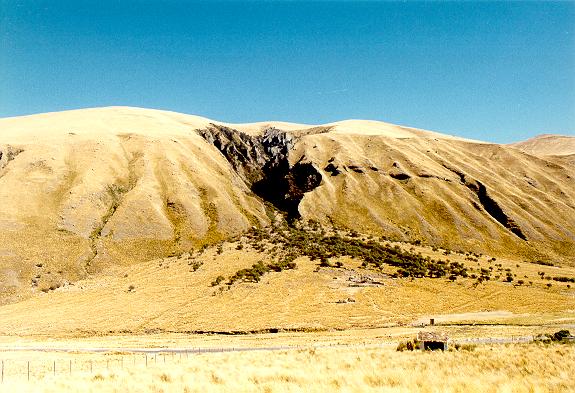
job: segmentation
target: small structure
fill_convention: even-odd
[[[448,343],[449,337],[444,333],[434,332],[430,332],[420,331],[417,336],[418,344],[418,349],[423,350],[440,350],[444,351],[448,350]]]

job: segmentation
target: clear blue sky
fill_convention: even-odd
[[[203,1],[72,1],[0,0],[0,117],[99,106],[124,105],[172,110],[233,122],[268,120],[321,123],[351,118],[374,119],[497,142],[511,142],[542,133],[575,134],[575,2],[387,2]]]

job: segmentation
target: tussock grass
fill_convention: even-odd
[[[561,345],[532,345],[479,346],[473,353],[465,352],[396,352],[390,348],[375,348],[306,349],[278,352],[263,352],[204,354],[167,364],[153,364],[148,367],[139,366],[110,370],[80,373],[70,376],[50,377],[29,383],[15,381],[0,385],[0,391],[87,392],[266,392],[379,392],[384,391],[407,392],[559,392],[575,390],[575,380],[571,377],[575,371],[575,351],[573,346]]]

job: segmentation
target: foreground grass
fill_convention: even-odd
[[[243,392],[320,392],[331,391],[352,392],[356,391],[433,392],[550,392],[575,391],[575,347],[571,345],[516,345],[478,347],[474,352],[427,352],[399,353],[390,348],[365,348],[311,349],[276,352],[256,352],[203,354],[168,363],[152,363],[147,366],[128,366],[122,369],[99,370],[55,377],[50,376],[29,383],[15,380],[0,385],[0,391],[77,392]]]

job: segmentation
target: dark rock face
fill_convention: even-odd
[[[348,166],[348,168],[357,173],[364,173],[364,171],[363,169],[356,165],[352,165]]]
[[[408,180],[412,177],[405,173],[401,173],[391,172],[389,173],[390,177],[391,177],[397,180]]]
[[[521,229],[515,221],[504,213],[504,212],[495,200],[488,195],[486,187],[480,182],[476,181],[476,186],[475,187],[470,184],[465,183],[467,187],[476,193],[482,206],[492,217],[517,236],[523,240],[528,240],[521,230]]]
[[[263,176],[262,169],[271,159],[268,153],[264,146],[262,137],[253,137],[230,128],[212,124],[210,127],[197,131],[205,140],[216,147],[225,157],[239,175],[250,185],[260,180]]]
[[[321,184],[322,177],[312,163],[301,160],[291,167],[289,161],[289,153],[293,146],[296,138],[289,133],[273,128],[269,128],[260,136],[251,136],[236,130],[219,125],[212,124],[209,128],[197,131],[204,139],[213,145],[223,154],[234,169],[252,190],[256,194],[288,214],[288,218],[299,218],[298,206],[305,193],[313,190]]]
[[[401,166],[398,162],[394,162],[390,171],[389,172],[389,176],[397,180],[405,181],[410,179],[411,177]]]
[[[324,169],[325,171],[330,173],[332,177],[333,176],[336,176],[342,173],[341,172],[338,168],[339,167],[335,166],[331,161]]]
[[[511,232],[523,240],[528,240],[516,222],[506,214],[496,201],[488,194],[487,189],[481,182],[477,180],[469,179],[467,175],[460,171],[444,164],[443,166],[459,176],[461,182],[470,190],[476,194],[483,209],[492,217]],[[479,207],[474,204],[477,209]]]

